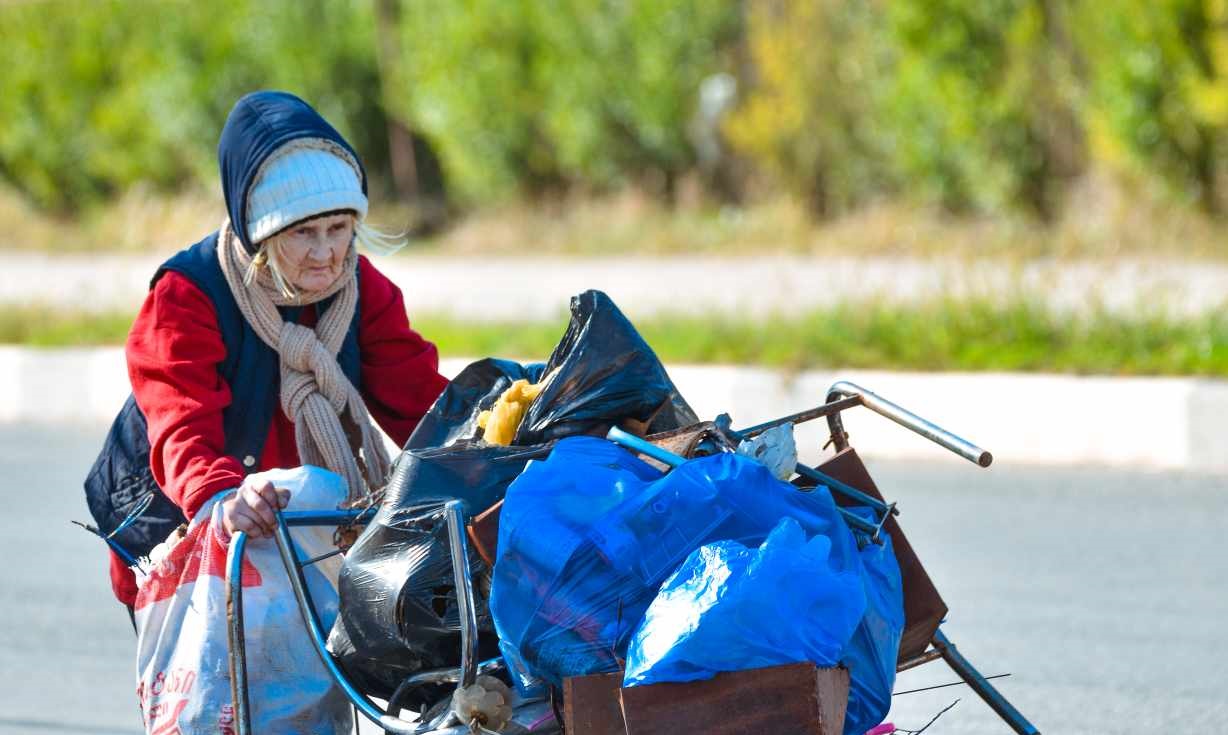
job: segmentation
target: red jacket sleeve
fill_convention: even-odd
[[[361,290],[359,344],[361,356],[361,392],[370,415],[398,445],[403,445],[422,417],[449,382],[438,371],[438,352],[435,346],[411,329],[400,289],[374,267],[364,255],[359,260]]]
[[[186,277],[172,271],[164,275],[150,292],[130,332],[126,346],[127,365],[135,399],[147,419],[153,477],[167,495],[190,519],[205,501],[221,491],[238,486],[244,477],[239,460],[224,454],[223,410],[231,401],[230,389],[217,370],[226,354],[212,301]]]

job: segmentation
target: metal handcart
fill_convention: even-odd
[[[798,463],[793,482],[801,488],[825,485],[839,504],[873,508],[875,521],[844,511],[849,526],[874,540],[884,533],[890,535],[903,581],[905,621],[897,667],[898,672],[941,659],[1017,733],[1027,735],[1040,733],[964,656],[939,627],[948,610],[897,523],[897,504],[885,500],[850,443],[841,418],[842,412],[860,406],[893,421],[983,468],[992,464],[992,454],[872,392],[844,380],[830,387],[823,405],[740,430],[733,429],[728,416],[663,435],[640,437],[613,427],[606,438],[672,468],[685,460],[758,435],[777,426],[826,418],[834,455],[814,468]],[[462,502],[454,500],[411,508],[412,522],[441,526],[448,539],[459,619],[459,667],[416,672],[404,680],[383,708],[354,686],[331,653],[304,578],[304,568],[321,559],[301,559],[288,529],[295,526],[333,526],[368,522],[374,509],[278,513],[274,536],[309,636],[327,671],[357,712],[389,733],[408,735],[461,735],[482,731],[472,723],[462,722],[450,708],[451,694],[423,711],[416,721],[401,718],[402,703],[419,687],[454,683],[458,690],[472,685],[480,674],[498,673],[505,667],[502,659],[477,660],[478,629],[474,582],[469,563],[469,541]],[[236,533],[230,545],[227,569],[231,682],[238,735],[251,733],[251,704],[248,693],[244,639],[241,567],[247,534]],[[521,699],[513,695],[513,718],[500,732],[508,734],[562,732],[553,701]]]

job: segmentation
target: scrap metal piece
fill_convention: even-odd
[[[1040,735],[1040,731],[1034,726],[991,684],[959,652],[956,647],[939,629],[935,631],[933,641],[935,648],[941,651],[943,658],[956,674],[960,676],[990,707],[1005,722],[1020,735]]]
[[[827,399],[828,403],[844,398],[859,398],[862,405],[966,459],[982,467],[989,467],[993,460],[991,453],[897,405],[866,389],[847,381],[838,381],[829,388]],[[849,446],[839,412],[830,414],[827,418],[831,434],[831,440],[837,452]]]

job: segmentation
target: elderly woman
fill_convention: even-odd
[[[285,491],[244,478],[263,469],[311,464],[329,468],[346,479],[351,499],[360,498],[383,483],[389,460],[374,421],[401,444],[445,386],[435,347],[410,328],[400,290],[357,251],[356,244],[381,253],[396,244],[364,223],[368,208],[365,171],[352,147],[315,110],[292,94],[260,91],[241,98],[227,119],[218,148],[228,220],[215,232],[161,265],[125,346],[136,409],[127,413],[144,417],[152,480],[188,520],[214,495],[238,488],[222,505],[224,529],[259,536],[271,533],[275,509],[287,503]],[[112,557],[112,582],[118,598],[131,608],[137,591],[132,573],[124,560]]]

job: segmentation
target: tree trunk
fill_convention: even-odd
[[[409,127],[394,115],[392,102],[394,94],[406,91],[398,88],[404,84],[398,77],[397,72],[402,66],[399,39],[399,0],[375,0],[375,14],[377,45],[377,61],[384,114],[387,128],[390,170],[397,198],[403,201],[411,201],[417,198],[419,186],[412,133]]]

